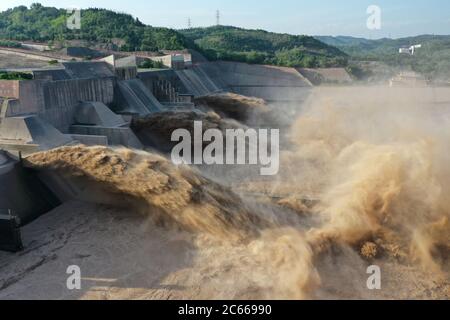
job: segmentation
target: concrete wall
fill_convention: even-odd
[[[72,139],[82,144],[89,146],[108,146],[108,138],[105,136],[87,135],[71,134]]]
[[[19,103],[18,108],[9,110],[15,112],[10,115],[19,115],[34,113],[38,113],[44,108],[45,104],[43,92],[43,86],[44,82],[40,81],[20,81],[19,90],[20,90],[19,99]]]
[[[296,69],[292,68],[281,67],[262,65],[255,65],[243,63],[219,61],[201,64],[197,64],[197,68],[207,75],[216,86],[225,90],[248,96],[252,96],[275,102],[294,102],[304,99],[312,86],[311,82],[300,74]]]
[[[61,50],[61,52],[65,55],[73,57],[85,58],[89,57],[90,58],[97,58],[102,56],[103,55],[99,52],[86,47],[69,47]]]
[[[72,79],[91,79],[96,78],[94,79],[105,78],[114,78],[114,72],[110,64],[104,61],[91,61],[89,62],[64,62],[63,65],[66,71]]]
[[[28,144],[38,145],[41,150],[46,150],[71,143],[72,142],[71,138],[63,134],[42,118],[35,115],[27,115],[29,116],[13,117],[9,117],[1,120],[0,133],[0,142],[7,144],[17,144],[21,145]]]
[[[114,90],[115,80],[111,78],[100,78],[98,79],[77,79],[58,81],[20,81],[19,86],[19,97],[20,103],[10,103],[7,112],[8,117],[30,114],[36,114],[51,124],[56,128],[63,132],[67,132],[70,125],[73,124],[73,117],[76,107],[80,101],[95,101],[102,102],[107,105],[112,103],[114,99]]]
[[[210,94],[223,91],[223,86],[220,82],[216,81],[206,72],[199,65],[185,70],[181,70],[175,71],[183,84],[188,90],[192,94],[196,97],[204,96]]]
[[[71,133],[77,135],[86,135],[103,136],[107,137],[107,140],[110,145],[117,145],[129,147],[134,148],[143,148],[142,144],[131,129],[126,127],[111,127],[89,126],[75,125],[70,128]]]
[[[73,124],[84,125],[90,125],[108,127],[120,127],[128,125],[128,123],[121,116],[116,114],[104,104],[100,102],[83,102],[77,106]]]
[[[172,70],[160,70],[158,71],[139,72],[138,76],[144,84],[153,94],[160,102],[165,103],[172,103],[191,102],[190,98],[186,96],[189,92],[184,85],[176,73]]]
[[[66,72],[66,70],[62,68],[58,69],[54,68],[56,69],[45,69],[33,70],[33,76],[35,80],[41,80],[54,81],[67,80],[71,79],[70,75]]]
[[[314,68],[316,69],[308,68],[297,68],[297,71],[306,78],[314,85],[319,85],[323,83],[351,83],[352,79],[348,72],[347,72],[345,68]]]
[[[49,109],[52,108],[56,108],[62,106],[70,106],[81,101],[95,101],[102,102],[107,105],[112,103],[114,98],[114,80],[109,78],[101,78],[97,79],[78,79],[44,83],[43,87],[43,91],[45,102],[45,108]]]
[[[146,86],[162,103],[175,102],[181,103],[187,101],[180,95],[191,94],[196,97],[224,91],[229,91],[248,96],[252,96],[275,102],[285,102],[289,103],[304,100],[312,86],[311,82],[300,74],[296,69],[261,65],[252,65],[243,63],[227,62],[209,62],[197,64],[188,69],[175,71],[169,70],[139,73],[139,77]]]
[[[180,103],[188,101],[184,95],[189,94],[197,97],[223,91],[229,91],[244,95],[257,97],[274,102],[285,102],[289,103],[304,100],[307,96],[312,86],[311,82],[300,74],[296,69],[261,65],[252,65],[243,63],[227,62],[209,62],[196,64],[191,68],[176,71],[172,70],[142,72],[137,75],[149,90],[151,90],[155,97],[163,103]]]
[[[128,80],[136,78],[138,73],[136,67],[122,67],[118,68],[115,68],[115,73],[119,80]]]
[[[234,87],[245,86],[251,86],[258,87],[256,86],[279,87],[310,87],[311,83],[304,77],[298,73],[296,69],[292,68],[280,67],[261,65],[253,65],[244,63],[226,62],[221,61],[213,63],[221,70],[221,76],[225,82]]]
[[[118,81],[115,93],[115,112],[121,114],[127,114],[145,116],[151,113],[160,111],[164,109],[160,102],[154,97],[152,93],[144,84],[140,79],[132,79],[130,80]]]

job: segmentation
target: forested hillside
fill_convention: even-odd
[[[333,47],[323,43],[310,36],[273,33],[262,30],[251,30],[228,26],[216,26],[207,28],[199,28],[180,30],[181,33],[196,44],[210,59],[233,60],[255,63],[271,64],[285,66],[319,67],[344,66],[347,62],[347,56],[341,51]]]
[[[376,61],[380,61],[392,66],[401,66],[406,67],[423,74],[429,78],[450,78],[450,36],[444,35],[439,36],[433,35],[422,35],[420,36],[396,39],[384,39],[372,40],[360,38],[346,37],[338,37],[318,36],[317,39],[340,49],[356,60]],[[399,48],[412,46],[413,45],[421,44],[422,48],[418,49],[414,56],[403,54],[399,54]]]
[[[157,28],[145,25],[130,15],[103,9],[89,9],[81,11],[81,30],[71,30],[67,28],[67,14],[66,10],[43,6],[39,4],[34,4],[29,8],[21,6],[0,13],[0,39],[9,40],[29,40],[41,42],[72,40],[85,40],[108,44],[115,42],[120,44],[118,49],[129,51],[141,50],[148,51],[156,51],[164,49],[175,50],[190,47],[189,43],[183,35],[173,30],[165,28]]]

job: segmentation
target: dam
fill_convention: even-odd
[[[32,80],[1,82],[0,165],[0,265],[0,298],[114,299],[119,298],[165,299],[274,297],[301,298],[317,280],[316,267],[320,272],[324,297],[361,297],[356,287],[366,283],[366,264],[379,263],[390,268],[400,253],[407,260],[405,264],[397,263],[389,272],[417,279],[420,273],[411,267],[407,249],[414,232],[421,232],[424,218],[431,222],[423,235],[441,243],[447,239],[444,211],[434,210],[423,216],[420,208],[433,208],[434,201],[445,200],[448,155],[439,151],[448,144],[450,94],[448,88],[397,88],[352,85],[345,70],[309,70],[217,61],[194,62],[190,67],[171,69],[139,69],[130,58],[122,63],[108,59],[88,62],[64,62],[61,68],[30,69]],[[280,172],[273,180],[255,173],[249,167],[230,168],[177,167],[149,143],[152,134],[187,127],[198,119],[211,128],[281,128]],[[265,108],[289,119],[284,126],[268,117],[268,121],[253,124],[244,109],[248,100],[265,121]],[[83,276],[81,291],[69,291],[65,286],[67,266],[79,265]],[[387,291],[362,293],[369,298],[405,296],[396,289],[398,284],[386,281]],[[421,298],[430,289],[445,297],[441,284],[431,284],[413,295]],[[401,238],[392,243],[375,233],[380,229]],[[405,284],[407,293],[416,292],[416,282]],[[319,85],[328,80],[345,84],[333,86]],[[336,276],[336,262],[345,266]],[[334,250],[322,251],[330,242]],[[171,140],[162,134],[162,144]]]
[[[196,110],[196,99],[215,94],[232,93],[263,99],[269,103],[274,103],[280,106],[305,101],[314,84],[295,68],[288,68],[220,61],[210,62],[206,59],[174,69],[150,70],[139,69],[137,63],[139,59],[133,56],[122,58],[111,56],[91,61],[62,61],[60,67],[39,67],[21,68],[21,72],[32,74],[31,80],[0,80],[0,132],[1,164],[0,179],[5,182],[1,186],[10,186],[0,199],[0,211],[9,213],[4,220],[11,234],[17,235],[16,229],[33,220],[79,192],[82,187],[68,184],[63,178],[43,174],[37,175],[22,166],[21,159],[39,151],[45,151],[60,147],[81,144],[88,146],[123,146],[128,148],[143,149],[143,145],[130,126],[133,119],[173,110]]]

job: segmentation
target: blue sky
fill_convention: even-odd
[[[221,25],[233,25],[248,28],[257,28],[277,32],[296,34],[323,35],[349,35],[369,38],[394,37],[394,38],[421,34],[450,34],[450,1],[446,0],[269,0],[131,0],[42,0],[38,1],[10,0],[0,0],[0,10],[20,5],[29,5],[34,2],[39,2],[45,5],[63,8],[70,7],[86,8],[95,6],[129,13],[137,17],[145,23],[156,26],[162,26],[174,28],[186,28],[189,17],[193,27],[214,25],[216,9],[221,11]],[[381,19],[382,25],[381,30],[370,30],[366,27],[367,15],[366,10],[369,5],[378,5],[382,11]]]

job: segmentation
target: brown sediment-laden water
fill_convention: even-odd
[[[385,88],[319,88],[314,92],[288,130],[281,155],[279,175],[267,178],[248,175],[231,183],[219,174],[206,176],[199,167],[176,166],[165,156],[149,152],[118,148],[71,146],[32,155],[25,160],[27,166],[39,170],[52,171],[74,180],[83,180],[110,197],[104,201],[115,206],[119,197],[127,210],[146,217],[160,230],[166,230],[170,237],[187,232],[196,253],[190,266],[167,277],[183,288],[177,297],[186,298],[272,299],[369,298],[449,298],[450,200],[450,155],[447,151],[450,141],[450,106],[434,104],[432,99],[419,98],[409,90],[392,90]],[[383,290],[378,294],[366,288],[366,268],[371,265],[379,265],[383,272]],[[218,126],[221,118],[210,115]],[[144,119],[138,124],[145,127]]]

